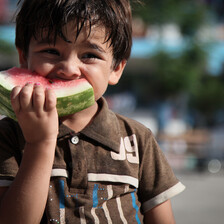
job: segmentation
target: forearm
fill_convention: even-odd
[[[170,200],[168,200],[163,203],[157,206],[149,211],[145,213],[144,218],[144,223],[147,224],[174,224],[176,223],[174,217]]]
[[[34,145],[26,144],[23,157],[20,168],[16,177],[9,189],[5,194],[2,199],[1,203],[0,216],[0,223],[4,224],[5,223],[9,224],[12,223],[20,223],[25,224],[40,223],[41,218],[43,214],[45,207],[47,198],[52,167],[54,156],[56,142],[56,141],[42,142]]]

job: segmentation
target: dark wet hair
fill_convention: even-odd
[[[55,41],[58,35],[65,39],[62,30],[63,26],[69,22],[74,21],[76,25],[76,39],[84,26],[89,26],[91,33],[91,26],[96,25],[94,24],[105,26],[106,32],[105,41],[109,41],[113,50],[114,66],[115,68],[123,59],[128,60],[131,52],[132,40],[132,21],[131,8],[129,0],[22,0],[18,1],[19,10],[16,17],[16,38],[15,43],[17,48],[20,48],[27,56],[30,41],[32,37],[36,38],[37,36],[42,35],[47,32],[49,39],[53,37]]]

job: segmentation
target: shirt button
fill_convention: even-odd
[[[76,144],[74,145],[78,144],[79,140],[79,137],[77,136],[73,136],[71,139],[72,144]]]

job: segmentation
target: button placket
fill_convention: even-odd
[[[72,173],[71,188],[75,189],[76,188],[82,189],[86,189],[87,185],[87,168],[85,152],[83,145],[78,136],[74,136],[70,138],[70,145],[72,160]]]

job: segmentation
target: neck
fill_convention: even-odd
[[[96,101],[95,104],[83,110],[71,115],[65,116],[61,118],[60,117],[61,122],[77,133],[78,132],[79,132],[82,130],[90,123],[97,112],[98,110],[98,105]]]

